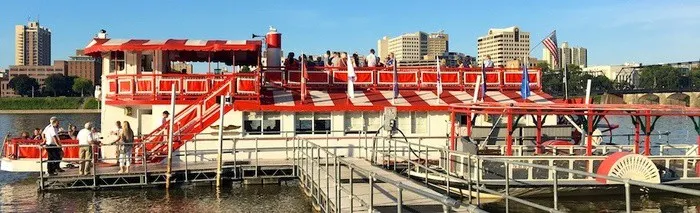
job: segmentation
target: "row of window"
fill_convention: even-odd
[[[250,135],[278,135],[281,131],[281,116],[279,112],[248,112],[244,114],[243,120],[244,131]],[[295,113],[294,129],[296,134],[326,134],[332,130],[331,113]],[[372,132],[380,130],[382,122],[382,116],[380,112],[346,112],[344,118],[344,132],[349,134],[358,133],[363,131]],[[428,123],[427,112],[398,112],[397,128],[406,134],[424,134],[428,132]]]

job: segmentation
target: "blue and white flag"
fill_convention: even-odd
[[[392,104],[395,104],[395,100],[398,98],[399,94],[398,76],[397,65],[395,64],[398,64],[394,62],[392,68],[393,66],[393,95]]]
[[[528,66],[527,60],[526,60],[523,66],[523,70],[521,84],[520,92],[523,100],[526,100],[530,95],[530,90],[529,83],[530,85],[529,79],[529,75],[527,66]]]

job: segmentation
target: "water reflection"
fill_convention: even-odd
[[[241,185],[230,188],[217,189],[209,186],[185,187],[166,190],[159,188],[106,190],[94,191],[63,191],[44,193],[37,193],[35,184],[26,182],[6,185],[0,188],[0,212],[311,212],[312,208],[307,198],[298,186],[298,182],[293,181],[280,185],[273,185],[255,186]]]

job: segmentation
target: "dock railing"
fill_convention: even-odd
[[[631,212],[631,186],[642,187],[669,192],[696,196],[700,196],[700,190],[683,188],[660,184],[656,184],[623,178],[601,175],[595,173],[559,167],[520,162],[516,160],[485,156],[480,156],[468,153],[451,150],[444,148],[394,139],[389,139],[387,143],[389,150],[378,153],[385,156],[394,157],[394,164],[399,160],[405,161],[412,165],[440,176],[446,184],[448,194],[450,190],[450,181],[457,180],[466,182],[470,193],[474,188],[477,196],[469,196],[469,203],[473,202],[472,199],[476,199],[476,205],[481,207],[481,191],[501,196],[505,200],[506,212],[511,208],[509,204],[511,200],[534,208],[549,212],[559,212],[558,205],[559,195],[559,174],[566,174],[582,176],[594,179],[600,179],[623,184],[625,197],[626,212]],[[512,170],[515,166],[548,171],[551,175],[553,207],[548,207],[523,199],[510,195],[510,188],[513,182],[521,181],[514,178]],[[488,162],[504,164],[503,180],[505,188],[503,193],[486,187],[483,183],[482,173],[490,172],[483,165]],[[427,163],[415,162],[411,156],[414,151],[424,152],[427,160],[429,152],[437,152],[440,156],[440,167],[445,171],[439,171],[430,168]],[[428,177],[426,171],[426,185]],[[408,150],[399,150],[407,147]]]
[[[396,199],[397,212],[402,212],[403,206],[403,199],[402,192],[406,190],[437,202],[442,203],[444,212],[449,212],[450,209],[459,207],[463,205],[461,202],[451,198],[449,196],[432,193],[401,183],[364,169],[350,162],[345,160],[334,151],[305,139],[297,137],[294,141],[294,163],[297,167],[299,171],[299,175],[304,183],[310,185],[312,195],[316,203],[322,208],[322,212],[331,212],[331,207],[336,212],[341,212],[340,206],[343,194],[349,198],[349,211],[354,213],[354,202],[357,201],[369,212],[378,212],[374,207],[374,198],[375,182],[380,181],[394,185],[398,191],[398,195]],[[370,191],[370,197],[369,201],[364,201],[355,194],[353,181],[355,172],[369,177]],[[342,165],[349,167],[350,172],[349,185],[347,188],[341,184]],[[336,194],[335,200],[331,201],[330,195],[331,181]],[[324,193],[320,185],[321,178],[325,178],[326,190]],[[332,171],[328,166],[334,165]],[[320,176],[325,172],[325,177]],[[481,211],[475,208],[474,211]],[[322,159],[326,159],[324,163]]]

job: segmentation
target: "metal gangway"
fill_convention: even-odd
[[[409,171],[403,173],[409,175],[416,170],[422,171],[411,176],[415,178],[422,176],[424,185],[432,185],[445,191],[446,195],[464,197],[468,203],[474,204],[478,207],[482,207],[484,199],[502,199],[505,204],[505,211],[509,212],[513,206],[512,202],[548,212],[563,212],[559,205],[560,192],[565,187],[578,186],[597,183],[596,180],[604,180],[609,184],[616,184],[622,187],[626,212],[632,212],[632,194],[634,189],[646,188],[656,192],[700,196],[700,190],[691,189],[670,185],[649,183],[630,179],[601,175],[588,171],[574,169],[574,166],[569,167],[555,164],[556,160],[578,159],[577,156],[519,156],[513,157],[480,155],[452,150],[447,148],[412,142],[403,138],[382,138],[375,142],[376,146],[372,147],[374,155],[369,160],[375,164],[390,162],[392,169],[401,168],[397,164],[403,163]],[[513,191],[514,187],[536,185],[540,187],[551,187],[552,206],[545,206],[527,199],[518,197]],[[540,179],[533,178],[533,171],[538,171],[547,174]],[[518,169],[524,170],[527,174],[519,176],[515,174]],[[671,159],[682,158],[688,160],[695,156],[676,156]],[[606,156],[594,156],[594,159],[600,160]],[[438,158],[438,163],[429,160]],[[587,161],[588,165],[593,165],[593,161]],[[587,169],[592,170],[592,166]]]

